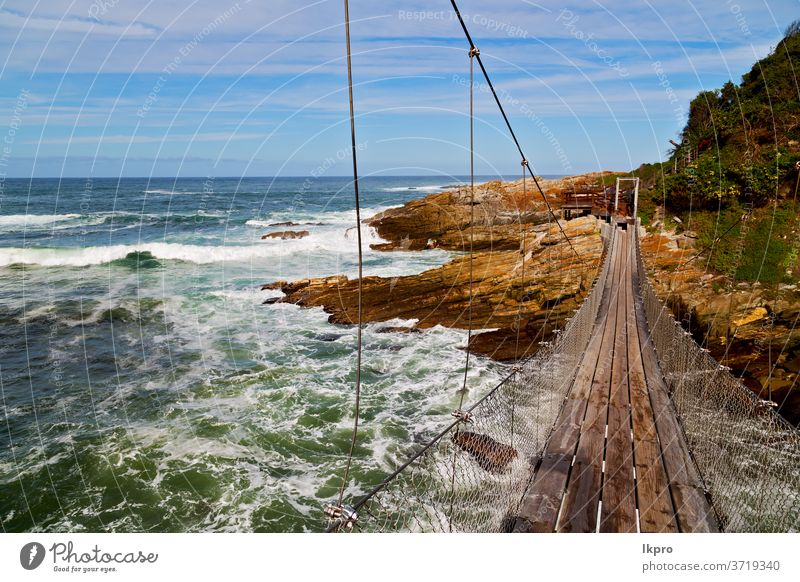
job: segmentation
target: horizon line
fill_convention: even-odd
[[[353,175],[335,175],[314,177],[310,175],[256,175],[238,176],[232,175],[218,176],[126,176],[105,175],[101,176],[0,176],[0,181],[15,180],[60,180],[64,179],[75,180],[112,179],[127,180],[131,179],[144,180],[179,179],[201,179],[205,180],[230,179],[309,179],[320,180],[328,178],[353,178]],[[632,170],[590,170],[571,173],[537,173],[536,177],[562,177],[575,176],[596,173],[630,173]],[[395,174],[381,175],[377,174],[359,175],[359,179],[372,178],[388,178],[447,177],[442,174]],[[520,177],[510,174],[475,174],[476,177],[494,177],[504,179],[512,178],[516,180]],[[462,174],[447,174],[453,177],[470,177],[469,173]]]

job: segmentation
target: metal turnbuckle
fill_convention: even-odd
[[[352,529],[358,518],[358,515],[356,511],[352,506],[346,505],[339,505],[329,504],[324,509],[324,513],[328,518],[337,523],[333,524],[334,530],[344,526],[348,529]]]
[[[461,409],[457,409],[450,414],[460,421],[466,423],[473,422],[473,416],[472,414]]]
[[[779,403],[773,402],[775,401],[762,399],[756,404],[756,410],[760,412],[764,413],[771,410],[777,409]]]

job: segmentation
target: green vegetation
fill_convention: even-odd
[[[787,273],[798,269],[798,235],[800,224],[794,201],[800,155],[800,20],[788,26],[784,37],[769,55],[755,64],[738,85],[730,81],[718,90],[701,92],[690,103],[688,120],[668,160],[662,163],[644,164],[631,174],[642,179],[639,208],[643,224],[650,225],[657,207],[664,206],[667,214],[681,217],[683,229],[697,233],[699,249],[703,251],[710,267],[719,272],[735,274],[737,280],[771,282],[788,281]],[[741,217],[748,215],[747,224],[743,227]]]
[[[791,206],[787,208],[771,206],[755,210],[748,216],[746,207],[734,203],[716,213],[705,211],[693,213],[690,224],[697,235],[698,249],[703,251],[708,266],[717,272],[734,275],[737,281],[759,281],[763,283],[791,282],[791,277],[786,274],[796,264],[797,214]],[[747,215],[746,223],[741,219]]]
[[[690,203],[699,208],[716,209],[720,203],[726,204],[739,200],[762,206],[788,190],[790,174],[794,174],[794,164],[800,156],[800,96],[796,78],[800,70],[800,34],[796,23],[787,29],[787,36],[781,40],[771,54],[754,65],[738,86],[729,81],[719,90],[702,92],[690,102],[688,121],[666,165],[672,171],[663,178],[669,204],[682,207]]]
[[[746,232],[744,250],[751,249],[755,252],[744,252],[739,262],[737,270],[737,279],[751,281],[757,280],[768,283],[776,283],[787,280],[786,272],[794,241],[790,237],[797,218],[795,213],[785,208],[779,208],[771,212],[766,212],[756,224]]]

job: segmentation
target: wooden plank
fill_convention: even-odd
[[[669,399],[667,387],[665,383],[651,342],[642,300],[637,293],[636,308],[643,367],[655,421],[663,461],[676,514],[679,530],[683,532],[710,532],[719,530],[714,514],[704,494],[701,479],[691,459],[686,441],[679,425],[674,407]],[[638,285],[638,276],[634,282]]]
[[[521,505],[517,521],[514,528],[514,532],[553,532],[575,452],[586,407],[586,399],[569,398],[565,403],[553,432],[549,438],[541,460],[535,471],[533,480]],[[586,367],[595,366],[587,361],[591,358],[585,358]]]
[[[628,351],[629,383],[631,399],[637,498],[638,502],[640,531],[644,533],[657,532],[665,533],[678,531],[674,508],[657,434],[654,416],[647,387],[643,365],[638,321],[641,316],[635,309],[638,288],[637,283],[635,253],[631,253],[630,262],[632,276],[630,293],[626,309],[628,330]]]
[[[611,301],[614,277],[613,266],[613,262],[611,268],[606,278],[602,296],[601,299],[601,304],[598,310],[598,316],[595,323],[596,326],[604,328],[607,320],[609,305]],[[616,250],[618,242],[615,235],[613,248],[609,246],[609,255],[612,255]],[[603,331],[599,334],[602,336]]]
[[[518,532],[544,533],[553,532],[572,461],[582,419],[585,413],[586,401],[569,398],[565,403],[554,430],[549,439],[541,460],[535,471],[533,481],[525,495],[513,531]]]
[[[601,355],[593,378],[585,417],[582,426],[574,463],[570,474],[557,531],[570,532],[587,532],[596,531],[597,515],[602,477],[602,464],[605,446],[605,429],[611,380],[611,363],[608,356],[612,354],[617,313],[616,307],[616,295],[619,291],[622,236],[617,233],[613,275],[612,295],[600,350]]]
[[[718,530],[713,513],[705,497],[702,483],[692,462],[684,436],[680,428],[672,405],[667,394],[666,386],[654,379],[660,376],[656,361],[649,362],[644,348],[642,357],[646,363],[645,370],[663,459],[670,485],[671,492],[680,530],[684,532],[705,532]]]
[[[597,324],[578,371],[572,388],[545,447],[541,461],[536,469],[530,486],[521,505],[519,513],[513,529],[514,532],[554,532],[556,525],[556,521],[570,472],[587,406],[588,397],[598,361],[602,341],[608,321],[607,316],[613,276],[613,271],[608,275],[598,311]],[[610,250],[610,260],[614,260],[616,244]]]
[[[523,503],[513,531],[596,531],[601,485],[603,504],[599,528],[603,531],[633,531],[635,516],[631,517],[632,500],[638,500],[640,529],[644,532],[692,531],[718,531],[714,515],[703,493],[701,481],[692,462],[651,343],[638,286],[634,255],[626,251],[635,231],[618,231],[613,250],[612,269],[605,285],[596,327],[570,393],[548,442]],[[601,469],[603,458],[606,464],[604,477]],[[608,440],[604,437],[608,421]]]
[[[571,465],[572,455],[561,455],[553,453],[548,453],[543,457],[539,466],[537,480],[527,492],[518,514],[512,532],[517,533],[553,533],[561,503],[564,484],[567,480]]]
[[[628,378],[627,329],[627,310],[631,289],[629,251],[629,232],[621,233],[623,241],[621,263],[621,284],[617,295],[615,336],[611,377],[611,388],[608,413],[604,479],[602,489],[602,504],[599,528],[601,532],[637,532],[636,504],[633,457],[633,445],[630,420],[630,403]]]

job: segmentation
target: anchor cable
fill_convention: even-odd
[[[469,82],[469,139],[470,161],[470,202],[469,285],[467,340],[465,366],[462,386],[460,393],[458,412],[462,411],[467,388],[467,382],[470,360],[470,347],[472,335],[473,272],[474,252],[475,203],[474,154],[474,67],[473,60],[480,53],[476,47],[472,47],[469,52],[470,73]],[[451,482],[450,516],[452,516],[454,507],[454,495],[457,449],[454,448],[453,454]],[[457,435],[460,428],[460,422],[455,429]],[[452,523],[450,523],[450,531],[452,531]]]
[[[512,127],[508,117],[492,83],[487,71],[480,57],[480,53],[478,52],[476,59],[491,92],[503,118],[510,134],[522,159],[527,159],[522,149],[519,141]],[[562,235],[577,258],[580,258],[571,241],[561,225],[555,217],[554,212],[549,202],[540,185],[538,180],[530,166],[528,164],[527,169],[543,200],[549,212],[553,217]],[[450,0],[452,6],[454,10],[472,51],[477,49],[460,12],[455,0]]]
[[[469,260],[469,288],[467,338],[466,361],[459,409],[462,407],[466,391],[467,375],[469,367],[470,353],[470,346],[472,334],[473,273],[474,252],[475,202],[474,144],[474,135],[473,80],[473,59],[479,55],[478,48],[472,48],[469,53],[470,70],[469,93],[469,121],[470,165],[470,232],[469,247],[470,251]]]
[[[359,424],[361,381],[362,342],[362,303],[363,281],[363,258],[359,192],[356,137],[355,129],[352,68],[351,55],[349,4],[348,0],[344,0],[345,35],[346,39],[347,67],[351,144],[353,168],[353,182],[355,201],[357,241],[358,251],[357,331],[356,371],[355,386],[354,425],[346,466],[339,493],[338,504],[341,508],[348,479],[357,438]]]

